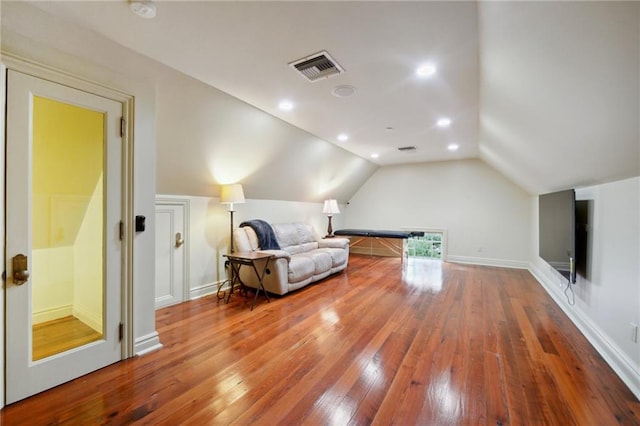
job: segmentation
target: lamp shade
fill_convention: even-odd
[[[243,191],[243,188],[241,184],[231,184],[227,185],[222,185],[220,195],[220,203],[225,204],[244,203],[245,199]]]
[[[323,213],[324,213],[328,215],[339,214],[340,212],[337,201],[334,199],[324,200]]]

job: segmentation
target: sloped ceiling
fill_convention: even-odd
[[[89,29],[223,91],[316,136],[380,165],[479,157],[533,194],[636,176],[640,173],[639,111],[640,5],[630,2],[158,2],[158,18],[146,21],[131,14],[127,2],[37,2],[39,8]],[[344,75],[315,83],[307,83],[288,66],[289,61],[326,49],[348,70]],[[436,80],[417,80],[412,70],[423,60],[433,61],[439,66]],[[358,95],[344,100],[331,96],[331,89],[340,83],[356,86]],[[287,114],[278,110],[276,104],[283,97],[294,98],[297,108]],[[452,117],[453,125],[444,131],[433,124],[439,116]],[[397,146],[417,145],[417,154],[397,153]],[[461,146],[455,154],[444,149],[451,141]],[[335,138],[342,131],[351,135],[345,143]],[[368,158],[373,150],[382,154],[378,160]]]
[[[478,63],[477,10],[475,2],[330,2],[324,1],[282,2],[208,2],[171,1],[157,3],[157,16],[149,21],[132,14],[126,2],[42,2],[39,7],[93,30],[117,42],[221,90],[308,132],[380,165],[408,162],[438,161],[477,156],[478,104]],[[325,50],[346,70],[340,76],[310,83],[291,67],[288,63]],[[420,79],[414,72],[424,62],[434,63],[438,69],[434,78]],[[357,92],[353,97],[341,98],[331,95],[335,86],[353,86]],[[443,116],[451,118],[454,124],[446,131],[437,127],[435,122]],[[296,107],[290,111],[281,111],[277,104],[284,99],[292,101]],[[416,146],[417,150],[409,155],[396,149],[405,146]],[[452,141],[459,145],[459,150],[452,154],[446,148]],[[340,141],[337,136],[341,133],[349,134],[348,141]],[[380,155],[372,160],[371,153]]]
[[[635,176],[640,173],[639,106],[639,10],[637,2],[482,2],[479,15],[481,55],[481,94],[479,143],[480,157],[532,192],[536,193],[583,186]]]

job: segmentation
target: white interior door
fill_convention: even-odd
[[[6,402],[11,403],[98,369],[121,359],[122,255],[120,224],[122,217],[122,139],[119,130],[124,107],[121,103],[14,71],[8,71],[7,89],[6,194]],[[70,338],[63,330],[73,330],[79,337]]]
[[[187,299],[188,295],[187,283],[185,274],[186,240],[185,205],[181,203],[176,203],[169,201],[156,201],[156,267],[155,304],[156,308],[164,307],[183,302]]]

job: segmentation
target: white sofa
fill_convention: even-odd
[[[281,250],[260,250],[257,234],[249,225],[235,229],[233,235],[235,248],[235,252],[259,251],[271,253],[275,256],[269,260],[268,269],[270,273],[265,275],[263,282],[266,290],[271,293],[281,295],[296,290],[347,268],[349,256],[349,240],[345,238],[321,238],[310,225],[303,223],[285,223],[281,224],[271,224]],[[252,268],[242,267],[240,271],[240,279],[246,285],[257,289],[258,281]]]

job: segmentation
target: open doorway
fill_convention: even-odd
[[[407,242],[407,254],[409,258],[433,259],[438,260],[443,260],[444,234],[442,231],[428,231],[430,232],[425,232],[423,236],[414,236],[409,238]]]

